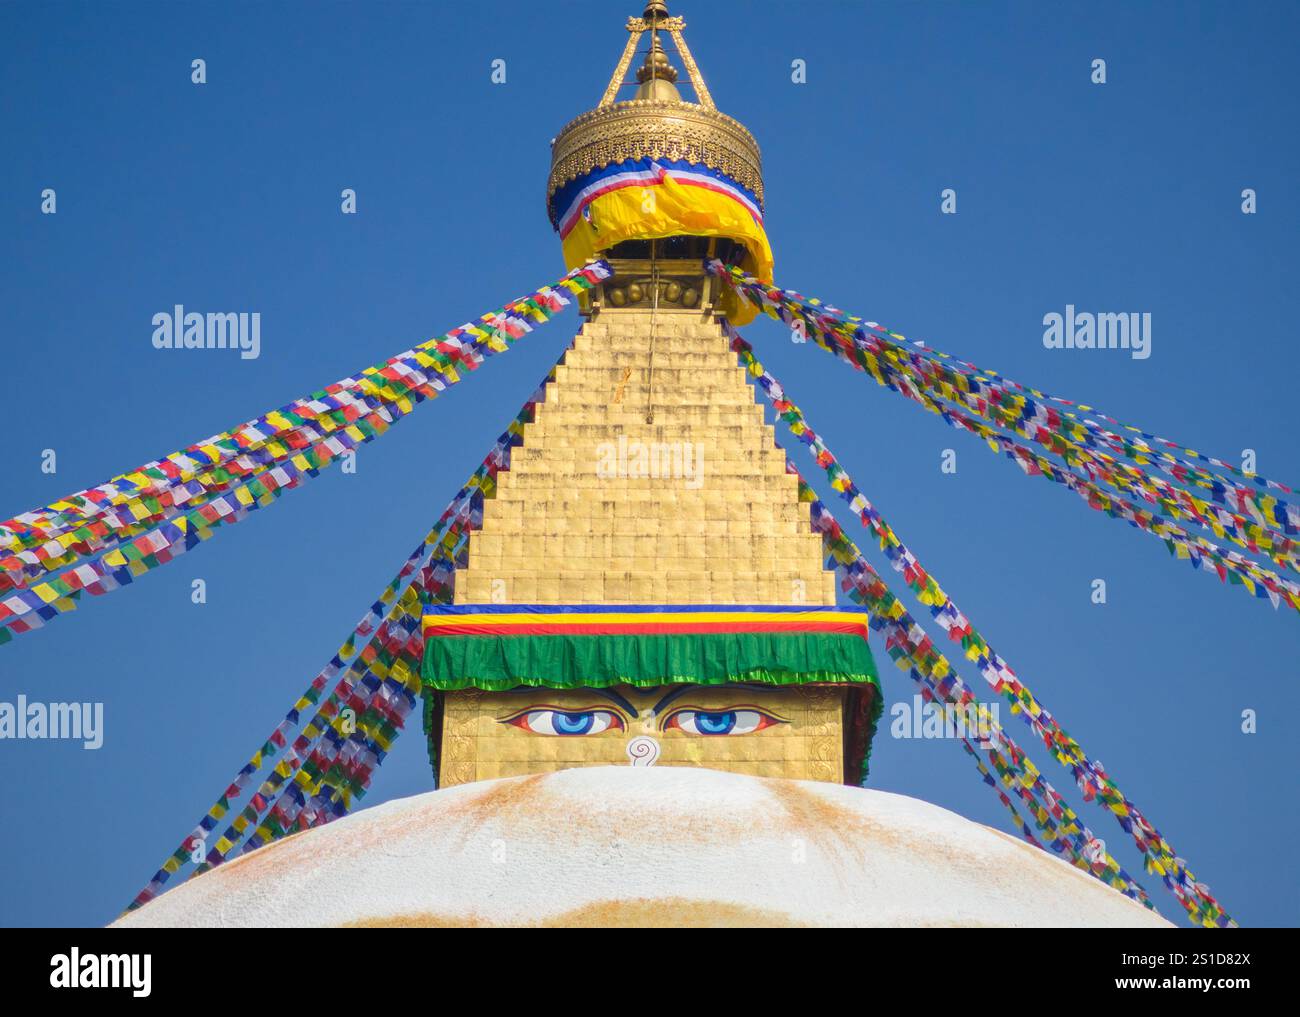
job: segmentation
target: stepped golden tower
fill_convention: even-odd
[[[445,689],[441,712],[440,783],[445,785],[587,765],[628,763],[630,741],[645,738],[660,765],[695,764],[750,774],[858,783],[877,696],[861,618],[834,610],[837,589],[793,477],[727,340],[720,319],[745,320],[744,309],[723,301],[702,259],[718,256],[770,274],[771,257],[763,227],[759,146],[743,125],[717,111],[682,35],[683,22],[654,1],[628,23],[628,42],[599,106],[566,125],[554,141],[547,205],[571,265],[597,255],[608,259],[615,274],[584,303],[585,322],[556,370],[469,543],[468,562],[455,577],[456,636],[429,641],[434,683]],[[654,615],[661,639],[686,639],[678,620],[708,617],[708,648],[674,648],[661,674],[645,663],[645,646],[586,674],[576,665],[507,662],[495,684],[463,672],[487,664],[467,661],[449,639],[508,630],[464,628],[476,604],[517,620],[536,640],[557,639],[554,615],[539,629],[528,622],[547,608],[606,619]],[[682,99],[661,36],[672,40],[695,90],[696,103]],[[649,40],[631,99],[616,101],[640,38]],[[717,653],[725,656],[724,674],[699,675]],[[563,645],[551,649],[567,660],[575,651]],[[728,635],[747,644],[718,647]]]

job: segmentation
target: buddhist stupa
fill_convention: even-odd
[[[546,206],[570,267],[601,255],[615,273],[583,298],[583,321],[484,509],[449,605],[429,605],[425,618],[425,725],[439,790],[375,807],[269,845],[204,874],[120,919],[120,925],[1166,925],[1160,916],[1042,851],[929,804],[861,786],[882,698],[864,614],[837,604],[837,587],[793,475],[722,328],[754,315],[702,267],[713,256],[772,279],[759,146],[747,128],[718,110],[683,37],[684,23],[657,0],[627,22],[628,40],[599,105],[563,126],[554,140]]]

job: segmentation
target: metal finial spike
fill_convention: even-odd
[[[676,82],[678,78],[678,71],[670,62],[666,51],[661,47],[657,34],[654,34],[642,67],[638,69],[636,78],[638,82],[643,84],[647,81],[653,79],[665,80],[669,82]]]

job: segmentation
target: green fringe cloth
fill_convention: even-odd
[[[877,670],[869,646],[860,636],[832,633],[730,632],[659,635],[622,635],[438,636],[426,640],[423,670],[424,683],[443,692],[471,688],[500,691],[524,685],[557,688],[603,687],[619,684],[647,686],[687,682],[706,685],[747,682],[776,685],[811,684],[878,683]]]

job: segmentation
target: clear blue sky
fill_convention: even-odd
[[[0,516],[38,506],[295,398],[557,277],[563,265],[543,208],[550,137],[599,98],[625,37],[626,3],[472,4],[5,4],[0,10],[0,290],[6,437],[0,448]],[[676,3],[718,105],[748,124],[764,148],[769,225],[780,280],[989,366],[1230,459],[1253,447],[1263,474],[1300,482],[1294,428],[1299,68],[1294,4],[745,3]],[[0,700],[103,701],[108,732],[98,753],[71,744],[0,741],[0,923],[98,924],[111,919],[190,828],[333,650],[572,336],[571,311],[362,451],[355,477],[332,472],[147,578],[0,650]],[[1294,687],[1300,641],[1297,620],[1172,560],[1157,540],[1099,514],[810,347],[763,321],[749,337],[875,503],[1038,695],[1137,801],[1242,924],[1296,925],[1300,915]],[[953,741],[893,741],[881,730],[871,782],[1004,828],[1000,807]],[[194,309],[261,311],[263,356],[251,362],[220,352],[159,353],[150,345],[151,315],[179,303]],[[1043,349],[1041,318],[1065,308],[1153,313],[1153,356]],[[366,805],[431,786],[420,734],[400,739]],[[1139,861],[1107,814],[1088,806],[1087,818],[1134,873]],[[342,188],[358,191],[359,215],[339,213]],[[900,673],[886,679],[891,700],[914,692]],[[939,214],[944,187],[957,189],[958,215]],[[1090,581],[1107,579],[1109,603],[1090,604]],[[57,215],[39,214],[42,189],[57,190]],[[193,58],[207,60],[208,84],[190,84]],[[1258,710],[1258,734],[1240,733],[1242,710]],[[1108,84],[1089,83],[1095,57],[1108,61]],[[1259,214],[1240,213],[1245,187],[1257,189]],[[44,448],[58,451],[57,476],[39,471]],[[207,580],[208,604],[190,603],[193,578]],[[957,450],[957,474],[940,473],[942,449]],[[790,83],[794,58],[807,60],[807,85]],[[490,83],[493,59],[507,60],[507,84]],[[1039,759],[1059,788],[1069,775]],[[1167,915],[1178,909],[1148,880]]]

